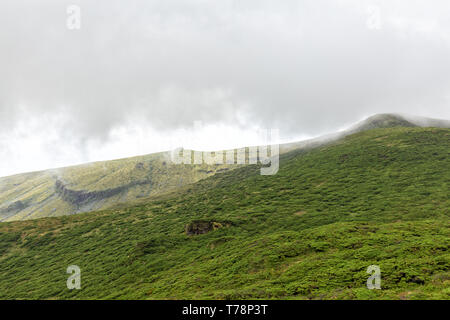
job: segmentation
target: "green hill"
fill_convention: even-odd
[[[218,173],[137,205],[75,215],[0,223],[0,299],[55,299],[182,299],[193,298],[244,299],[450,299],[449,215],[450,147],[450,128],[392,127],[354,133],[344,138],[286,152],[281,156],[279,173],[272,176],[260,176],[258,165],[249,165]],[[81,267],[82,290],[68,290],[66,269],[70,264]],[[381,270],[381,290],[366,289],[367,269],[369,265],[379,265]]]
[[[112,208],[118,205],[128,206],[134,203],[141,203],[183,188],[188,185],[221,172],[238,168],[236,165],[188,165],[182,166],[172,163],[169,151],[137,157],[92,163],[83,165],[23,174],[0,178],[0,221],[7,221],[24,220],[102,210]],[[343,138],[351,134],[376,128],[411,127],[431,125],[435,127],[450,128],[449,121],[423,118],[406,118],[400,115],[390,114],[380,114],[371,117],[357,124],[348,130],[310,140],[280,145],[280,153],[284,154],[293,150],[309,150]]]
[[[77,166],[16,175],[10,177],[0,178],[0,221],[26,220],[45,217],[66,215],[109,208],[118,204],[134,202],[140,199],[157,196],[212,175],[216,172],[232,169],[232,166],[223,165],[211,166],[206,165],[196,166],[181,166],[173,164],[170,159],[170,153],[167,152],[110,161],[98,162]]]

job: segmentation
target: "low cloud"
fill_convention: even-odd
[[[184,128],[192,128],[194,121],[217,126],[234,126],[238,131],[250,127],[279,128],[281,137],[313,136],[334,131],[374,113],[387,112],[408,113],[439,118],[450,118],[450,54],[450,4],[446,1],[330,1],[268,1],[226,0],[218,2],[195,0],[108,1],[6,0],[1,2],[0,37],[0,142],[2,162],[0,175],[20,171],[12,159],[42,154],[42,167],[71,163],[69,153],[80,161],[98,160],[93,155],[92,146],[113,145],[120,148],[118,133],[124,128],[163,136]],[[73,4],[81,7],[81,29],[69,30],[66,26],[66,7]],[[149,141],[147,150],[157,150],[162,147]],[[35,168],[23,162],[21,169]]]

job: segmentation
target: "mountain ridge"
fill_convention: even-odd
[[[178,165],[171,163],[170,152],[162,152],[147,155],[108,161],[95,162],[81,165],[21,174],[0,178],[0,221],[20,220],[79,213],[105,209],[123,203],[128,203],[142,199],[148,199],[177,189],[185,185],[191,184],[220,172],[234,169],[240,166],[232,165]],[[317,148],[355,133],[378,128],[409,127],[416,127],[420,124],[431,124],[442,127],[450,127],[450,121],[416,117],[415,123],[410,116],[408,121],[405,116],[393,114],[377,114],[360,122],[346,130],[306,141],[295,142],[280,145],[280,154],[284,154],[294,150]]]

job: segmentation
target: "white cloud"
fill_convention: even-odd
[[[203,145],[229,145],[258,142],[248,128],[279,128],[281,137],[314,136],[346,126],[365,116],[381,112],[403,112],[440,118],[449,118],[450,52],[450,5],[448,1],[402,0],[379,1],[357,0],[304,0],[300,1],[244,0],[202,1],[198,0],[74,1],[67,3],[55,0],[7,0],[0,2],[0,143],[2,160],[0,175],[21,171],[112,158],[165,149],[166,141],[179,138],[179,130],[191,130],[193,121],[203,121],[212,139]],[[77,3],[81,9],[81,30],[67,30],[66,6]],[[378,28],[367,28],[370,6],[379,7],[380,23]],[[145,148],[134,140],[134,135],[146,138]]]

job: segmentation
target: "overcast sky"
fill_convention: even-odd
[[[336,131],[375,113],[396,112],[450,119],[450,2],[446,0],[401,1],[329,0],[294,1],[282,0],[82,0],[1,0],[0,5],[0,176],[29,171],[156,152],[181,146],[209,150],[257,144],[261,141],[257,129],[278,128],[283,141],[302,139]],[[76,12],[67,10],[71,4],[80,7],[80,28],[76,29]]]

